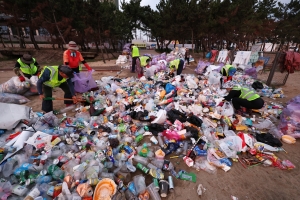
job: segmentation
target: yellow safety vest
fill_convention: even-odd
[[[138,47],[134,45],[133,47],[132,45],[132,57],[139,57],[139,51]]]
[[[224,69],[225,71],[225,73],[228,78],[229,74],[230,73],[228,73],[230,68],[234,66],[230,65],[226,65],[222,67],[222,74]]]
[[[174,65],[176,70],[177,70],[180,62],[180,59],[176,59],[172,61],[171,61],[169,65],[170,67],[170,68]]]
[[[33,62],[29,65],[25,63],[22,62],[20,58],[16,61],[20,64],[20,69],[23,73],[27,74],[32,75],[36,73],[38,69],[37,66],[34,65],[35,61],[35,58],[33,58]]]
[[[139,57],[140,62],[141,66],[141,67],[145,67],[147,64],[146,60],[147,61],[149,59],[151,59],[147,56],[143,56]]]
[[[253,91],[247,88],[241,88],[241,96],[240,94],[239,98],[246,99],[249,101],[252,101],[261,97]]]
[[[44,85],[54,88],[55,87],[57,87],[63,83],[67,81],[67,79],[63,78],[59,82],[58,78],[58,74],[59,74],[58,70],[58,66],[45,66],[41,73],[39,77],[41,77],[45,69],[49,69],[50,71],[50,80],[45,82],[44,81]]]

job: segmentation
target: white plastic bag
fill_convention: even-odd
[[[0,102],[5,103],[22,104],[29,102],[30,100],[25,97],[21,95],[16,94],[4,93],[0,93]]]
[[[9,80],[6,82],[0,85],[0,92],[5,93],[17,94],[21,94],[21,95],[28,91],[30,87],[30,81],[25,76],[25,81],[23,82],[22,83],[16,75],[15,77],[13,77]]]
[[[151,123],[163,124],[166,120],[167,118],[167,114],[166,110],[160,109],[157,114],[157,118],[152,121]]]
[[[198,88],[198,86],[196,82],[194,80],[192,76],[187,76],[186,78],[186,82],[189,89],[194,89]]]
[[[234,114],[234,110],[232,105],[228,102],[225,102],[222,107],[222,113],[221,114],[225,116],[232,116]]]
[[[220,79],[221,77],[220,73],[219,73],[215,71],[211,71],[209,74],[208,80],[209,84],[213,85],[217,85],[220,84]]]

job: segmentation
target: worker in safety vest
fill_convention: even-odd
[[[249,111],[252,109],[261,109],[264,105],[264,101],[256,92],[251,89],[239,86],[234,86],[231,90],[228,95],[224,97],[226,99],[225,100],[229,101],[231,100],[233,105],[236,110],[236,111],[240,112],[242,111],[241,107],[243,107],[247,109]]]
[[[178,72],[175,74],[180,75],[182,72],[184,64],[184,60],[180,59],[176,59],[174,60],[169,63],[169,68],[170,66],[171,71],[175,70]]]
[[[74,41],[70,41],[68,45],[68,49],[63,53],[63,61],[64,65],[68,65],[73,71],[73,72],[78,73],[80,72],[79,66],[81,61],[85,67],[86,67],[88,71],[92,71],[92,69],[84,59],[82,56],[82,54],[77,50],[79,49],[77,45]]]
[[[13,70],[15,73],[19,78],[21,82],[25,81],[25,77],[29,79],[34,75],[38,75],[38,74],[40,71],[40,67],[35,58],[28,54],[24,54],[21,58],[18,59]]]
[[[138,57],[139,59],[139,55],[140,56],[138,47],[133,44],[131,44],[130,47],[132,51],[131,50],[132,61],[132,65],[131,72],[134,73],[135,73],[136,69],[136,61]]]
[[[75,95],[73,83],[72,83],[71,79],[74,75],[73,71],[72,70],[69,66],[65,65],[61,65],[59,66],[45,66],[41,73],[37,82],[37,89],[41,100],[43,100],[42,105],[42,109],[44,112],[48,112],[53,111],[53,104],[52,100],[45,100],[45,98],[52,98],[52,92],[53,88],[58,87],[60,87],[64,92],[64,98],[73,99],[72,101],[68,100],[63,102],[68,106],[72,105],[73,103],[77,103],[77,99]]]
[[[226,65],[222,67],[220,72],[222,75],[221,79],[220,77],[221,89],[223,85],[223,83],[225,83],[230,80],[232,80],[232,76],[235,74],[236,70],[236,68],[231,65]]]
[[[150,61],[152,60],[151,57],[147,56],[141,56],[137,59],[136,66],[136,70],[138,74],[138,78],[141,78],[143,75],[144,67],[149,67],[150,65]]]

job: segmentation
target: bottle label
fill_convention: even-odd
[[[31,198],[35,198],[38,197],[40,195],[40,191],[36,188],[33,189],[33,190],[29,192],[28,196],[33,197]]]

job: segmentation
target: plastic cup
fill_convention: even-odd
[[[161,200],[161,198],[157,190],[154,188],[153,183],[152,183],[146,188],[150,195],[151,199],[156,200]]]
[[[146,189],[145,179],[144,176],[141,175],[137,175],[133,177],[133,179],[136,190],[138,194],[143,193]]]
[[[160,189],[160,193],[161,197],[167,197],[168,192],[169,188],[169,183],[165,180],[161,180],[159,183]]]

